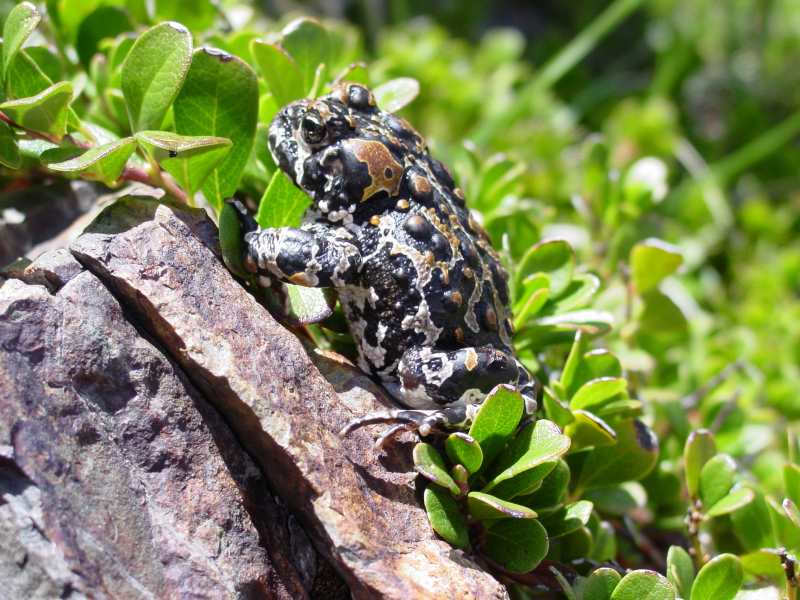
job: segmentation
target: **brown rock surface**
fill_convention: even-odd
[[[273,500],[256,465],[243,451],[225,423],[162,351],[132,325],[117,301],[96,277],[75,267],[68,256],[53,254],[39,261],[29,275],[51,284],[58,273],[60,290],[54,296],[44,286],[11,279],[0,288],[0,567],[1,597],[13,600],[108,598],[124,600],[144,598],[299,599],[308,597],[289,553],[291,533],[287,527],[288,514]]]
[[[379,388],[347,366],[320,353],[314,353],[315,368],[297,338],[279,324],[231,276],[220,261],[216,228],[203,212],[174,204],[164,205],[147,198],[126,198],[107,208],[70,249],[83,265],[99,277],[176,361],[198,389],[214,405],[268,478],[270,485],[312,537],[318,550],[331,559],[349,584],[354,598],[435,598],[482,599],[507,597],[503,587],[479,568],[462,552],[436,539],[416,495],[408,445],[399,444],[378,456],[372,451],[373,435],[362,429],[342,443],[335,434],[353,416],[382,408]],[[319,373],[321,369],[334,387]]]

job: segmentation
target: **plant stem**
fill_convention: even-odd
[[[611,5],[569,43],[547,62],[519,92],[513,104],[504,112],[486,120],[470,137],[479,147],[487,145],[499,130],[516,121],[528,111],[532,102],[541,94],[550,88],[590,53],[596,45],[633,12],[643,4],[644,0],[616,0]]]
[[[0,113],[0,119],[15,128],[22,130],[33,138],[57,144],[59,144],[60,140],[57,136],[38,132],[28,129],[12,121],[8,116],[1,112]]]
[[[697,571],[701,569],[705,563],[705,558],[700,541],[699,536],[700,523],[703,517],[699,501],[695,500],[690,504],[685,521],[691,542],[691,548],[689,552],[693,557]]]
[[[180,201],[188,204],[187,196],[184,191],[179,188],[176,184],[165,178],[156,179],[149,173],[140,167],[128,163],[120,176],[123,180],[140,182],[155,187],[160,187]]]

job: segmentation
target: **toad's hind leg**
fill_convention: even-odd
[[[403,430],[417,430],[424,436],[435,430],[469,429],[484,399],[497,385],[506,384],[519,389],[525,402],[525,417],[532,417],[536,410],[537,383],[516,358],[505,352],[489,347],[466,348],[450,351],[424,347],[408,349],[404,354],[397,369],[398,382],[383,384],[407,409],[368,415],[350,422],[340,433],[341,438],[360,426],[371,424],[393,424],[381,436],[376,444],[378,449],[395,434]]]

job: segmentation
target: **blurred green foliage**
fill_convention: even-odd
[[[266,145],[266,125],[284,101],[324,92],[338,75],[377,86],[409,76],[419,82],[419,96],[399,111],[427,138],[433,154],[447,163],[512,271],[520,357],[547,386],[543,414],[569,434],[574,445],[565,459],[574,476],[568,502],[590,500],[595,512],[550,549],[556,559],[617,556],[629,565],[657,567],[680,591],[690,576],[683,555],[673,550],[664,562],[669,535],[688,532],[683,518],[690,507],[689,532],[698,544],[701,529],[713,535],[697,552],[740,554],[746,579],[781,579],[780,556],[760,553],[763,547],[800,549],[793,505],[781,511],[783,499],[799,502],[797,438],[785,434],[800,417],[800,74],[800,4],[792,1],[642,0],[559,2],[418,2],[295,3],[292,13],[279,14],[273,3],[197,0],[191,10],[172,0],[51,0],[36,6],[42,19],[0,0],[0,23],[4,28],[2,113],[24,129],[0,123],[0,186],[8,193],[22,179],[42,179],[43,167],[116,185],[132,180],[147,181],[191,198],[201,192],[217,211],[232,192],[259,210],[260,224],[292,224],[305,201],[281,186]],[[658,465],[641,480],[594,486],[579,478],[585,461],[612,446],[615,426],[644,420],[661,442]],[[200,108],[225,96],[208,97],[208,80],[237,82],[231,97],[252,97],[251,104],[211,122],[198,116]],[[148,84],[164,74],[148,60],[139,59],[147,32],[160,45],[166,72],[180,72],[180,80],[158,97],[147,95]],[[599,377],[625,383],[600,399],[581,388]],[[205,44],[236,56],[225,73],[200,49]],[[308,330],[322,343],[342,348],[347,340],[312,324]],[[738,573],[739,565],[723,554],[705,573]],[[321,18],[326,28],[293,19],[304,14]],[[293,313],[288,319],[298,325],[317,320]],[[189,33],[157,24],[180,20]],[[311,302],[318,317],[332,314]],[[160,169],[176,174],[178,188]]]

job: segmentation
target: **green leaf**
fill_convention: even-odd
[[[785,499],[783,503],[784,509],[791,520],[798,529],[800,529],[800,511],[797,506],[793,501],[789,499]]]
[[[543,287],[533,292],[524,303],[521,303],[519,310],[514,311],[516,316],[515,320],[518,327],[522,327],[528,320],[539,312],[546,303],[549,296],[549,288]],[[541,274],[533,279],[540,281],[544,279],[550,280],[546,275]]]
[[[259,204],[256,220],[262,228],[271,227],[276,228],[284,226],[298,226],[302,215],[311,203],[311,199],[301,190],[295,186],[291,181],[281,170],[277,170],[274,174],[266,191]]]
[[[549,539],[555,539],[568,534],[584,526],[589,521],[593,508],[592,502],[584,501],[580,501],[571,504],[547,516],[540,517],[540,521],[547,531]]]
[[[459,548],[466,548],[469,544],[469,538],[464,519],[458,505],[447,490],[439,486],[429,484],[424,493],[424,504],[434,530],[443,538],[451,544]]]
[[[209,203],[220,211],[225,199],[235,193],[254,143],[258,114],[258,84],[256,74],[248,64],[238,58],[214,49],[203,48],[194,52],[191,64],[182,88],[174,104],[175,129],[178,134],[186,136],[215,136],[229,139],[232,144],[231,150],[203,183],[202,191]]]
[[[769,508],[763,492],[748,482],[741,482],[732,494],[743,488],[750,489],[755,496],[752,500],[737,508],[730,513],[730,517],[733,523],[735,532],[747,550],[751,552],[763,548],[776,548],[776,542]]]
[[[560,377],[560,382],[565,391],[573,385],[573,381],[579,365],[583,360],[587,345],[587,339],[583,336],[581,331],[577,331],[574,340]],[[575,394],[573,391],[565,397],[570,397]]]
[[[335,303],[335,292],[330,297],[331,289],[315,288],[298,285],[287,285],[286,289],[289,297],[290,309],[287,318],[288,322],[293,325],[306,325],[323,321],[332,314]]]
[[[125,32],[134,31],[129,17],[123,10],[112,6],[100,6],[80,22],[77,35],[76,48],[80,62],[87,71],[89,68],[90,62],[99,49],[100,42],[107,38],[115,38]]]
[[[585,304],[596,292],[599,288],[600,284],[599,278],[592,274],[582,274],[574,277],[566,289],[559,298],[546,303],[542,310],[542,314],[559,314],[578,307]]]
[[[647,502],[647,494],[643,489],[641,485],[635,482],[628,483],[615,486],[611,486],[587,491],[582,497],[592,502],[596,510],[604,515],[623,516],[639,507],[645,506]],[[638,486],[638,491],[634,486]]]
[[[536,314],[541,307],[545,303],[549,293],[550,283],[550,279],[548,275],[543,273],[536,273],[525,278],[522,282],[517,285],[517,295],[519,299],[514,306],[514,315],[521,314],[527,310],[531,315]],[[536,295],[543,290],[548,290],[541,299],[531,300]],[[533,302],[540,306],[531,308],[526,306]]]
[[[701,470],[699,484],[699,496],[702,501],[705,508],[709,509],[728,494],[733,483],[733,478],[736,471],[736,465],[734,460],[726,454],[719,454],[710,459]]]
[[[402,77],[391,80],[376,87],[373,92],[377,105],[383,110],[389,112],[396,112],[409,104],[417,97],[420,87],[417,80],[409,77]]]
[[[448,472],[443,459],[437,450],[429,444],[423,443],[419,443],[414,447],[413,454],[413,458],[416,470],[424,476],[435,483],[448,489],[457,497],[460,493],[460,489]]]
[[[251,42],[250,46],[251,52],[267,85],[269,90],[278,106],[282,107],[294,101],[304,97],[306,89],[303,83],[303,77],[297,65],[285,50],[275,45],[256,39]]]
[[[574,417],[569,409],[554,396],[552,391],[548,388],[544,386],[543,393],[543,402],[546,412],[548,418],[563,428],[574,421]]]
[[[550,566],[549,569],[550,571],[555,577],[559,583],[564,594],[567,598],[567,600],[578,600],[574,590],[572,588],[569,583],[561,572],[554,566]]]
[[[675,592],[667,579],[654,571],[644,570],[638,570],[627,574],[618,584],[611,596],[611,600],[675,600]]]
[[[332,58],[332,50],[330,36],[326,28],[319,21],[306,17],[295,20],[288,24],[282,32],[281,45],[290,55],[294,60],[302,76],[304,94],[310,91],[314,83],[317,69],[321,63],[331,64]]]
[[[565,434],[571,438],[572,442],[571,451],[576,452],[592,447],[609,446],[616,444],[617,440],[616,432],[603,420],[594,414],[582,411],[573,411],[573,416],[574,420],[565,427]]]
[[[655,238],[650,238],[636,244],[630,252],[630,264],[633,283],[637,293],[642,294],[653,289],[666,277],[674,272],[683,261],[680,251],[677,247]]]
[[[800,501],[800,468],[798,465],[787,462],[783,464],[782,471],[782,475],[786,497],[796,503]]]
[[[701,471],[704,465],[717,453],[715,441],[712,432],[702,429],[692,432],[689,436],[685,445],[684,452],[684,467],[686,483],[689,494],[692,498],[698,498],[700,475]]]
[[[583,354],[575,368],[574,373],[568,382],[562,374],[562,382],[566,390],[566,397],[570,398],[584,385],[590,381],[601,378],[621,378],[622,370],[620,362],[616,355],[606,349],[596,349]]]
[[[28,98],[8,101],[0,104],[0,108],[11,120],[25,128],[34,131],[52,134],[62,138],[66,132],[68,108],[73,96],[73,85],[69,82],[61,82],[47,88],[36,95]]]
[[[469,434],[481,447],[483,454],[483,468],[488,467],[512,437],[517,428],[524,409],[524,403],[518,390],[510,386],[504,385],[499,385],[488,394],[481,407],[470,429]]]
[[[602,562],[613,560],[617,557],[617,544],[615,531],[613,525],[606,521],[602,521],[599,525],[593,541],[593,546],[590,558],[595,561]]]
[[[184,136],[164,131],[141,131],[134,134],[135,139],[141,144],[154,160],[173,176],[190,197],[196,192],[210,173],[222,160],[231,148],[231,141],[223,138],[208,136]]]
[[[592,573],[589,577],[584,588],[582,600],[610,600],[613,592],[621,580],[621,576],[616,570],[609,568],[599,568]]]
[[[471,523],[481,520],[504,518],[527,519],[537,517],[537,513],[530,508],[497,498],[491,495],[479,492],[470,492],[468,496],[468,502],[470,518]]]
[[[3,31],[3,50],[2,73],[2,81],[6,82],[9,69],[23,44],[33,31],[40,20],[40,15],[33,4],[26,2],[22,2],[13,8],[6,19]]]
[[[550,298],[558,298],[567,288],[572,280],[575,264],[575,256],[569,243],[564,240],[550,240],[538,243],[527,252],[521,260],[517,272],[517,276],[520,281],[532,275],[539,273],[546,273],[550,279]]]
[[[336,77],[335,81],[336,83],[349,81],[352,82],[360,83],[368,87],[370,86],[370,80],[367,69],[366,64],[362,62],[357,62],[351,64],[347,67]]]
[[[241,229],[241,223],[238,217],[237,212],[231,205],[225,204],[220,212],[219,221],[219,235],[221,251],[223,259],[227,267],[236,275],[242,278],[247,278],[251,276],[244,267],[242,260],[243,255]]]
[[[674,335],[684,333],[688,327],[688,321],[678,305],[668,296],[657,289],[653,289],[642,295],[644,306],[638,317],[640,329],[644,332],[659,335]]]
[[[761,578],[771,579],[774,581],[779,581],[785,579],[785,573],[782,567],[781,560],[774,551],[766,550],[760,550],[755,552],[742,555],[739,557],[743,568],[746,572]]]
[[[191,35],[185,27],[175,22],[166,22],[155,26],[148,30],[137,39],[124,61],[122,69],[121,85],[132,130],[136,132],[159,129],[168,111],[179,92],[191,64],[193,43]]]
[[[570,477],[570,472],[569,467],[565,461],[559,459],[553,469],[542,481],[541,487],[533,493],[516,497],[517,502],[529,507],[536,511],[540,515],[552,512],[558,509],[564,503],[566,496],[566,492]]]
[[[454,432],[445,440],[445,446],[448,457],[453,464],[460,464],[465,467],[470,474],[477,472],[482,463],[483,455],[480,445],[470,436],[464,432]]]
[[[692,590],[691,600],[732,600],[737,594],[742,583],[744,575],[741,563],[737,557],[731,554],[722,554],[713,558],[702,567],[696,577]]]
[[[579,410],[596,410],[602,408],[607,401],[613,398],[627,387],[627,380],[620,378],[603,377],[588,382],[581,387],[570,400],[569,404],[570,410],[574,411]]]
[[[17,140],[13,130],[6,122],[0,120],[0,164],[12,169],[18,169],[22,163],[22,158]]]
[[[49,168],[56,171],[75,172],[91,171],[102,181],[108,185],[112,185],[119,177],[125,167],[128,159],[136,148],[136,139],[128,137],[103,145],[88,149],[79,156],[62,162],[49,163],[43,158],[42,162]]]
[[[667,555],[667,577],[675,589],[677,595],[681,598],[687,599],[691,598],[691,592],[695,577],[695,566],[689,554],[682,548],[678,546],[671,546]]]
[[[741,488],[723,497],[705,511],[708,517],[714,517],[729,513],[742,507],[753,501],[755,497],[753,490],[746,488]]]
[[[577,485],[577,489],[588,489],[613,485],[642,478],[650,471],[657,461],[659,446],[655,434],[643,423],[637,419],[629,419],[617,423],[613,428],[619,438],[614,446],[598,447],[588,452],[582,468]]]
[[[554,468],[556,459],[563,455],[569,449],[570,443],[569,437],[564,435],[557,435],[544,439],[538,440],[532,444],[531,448],[512,465],[504,469],[485,486],[484,491],[489,491],[502,482],[520,475],[522,473],[544,464],[552,462],[548,467],[544,468],[537,474],[540,481]],[[528,480],[527,487],[536,482]]]
[[[18,143],[21,156],[22,156],[39,160],[43,153],[49,150],[58,149],[59,147],[55,144],[51,142],[43,140],[30,140],[20,139]]]
[[[533,326],[528,325],[519,333],[526,347],[540,348],[546,346],[573,342],[576,331],[580,330],[588,336],[595,336],[605,334],[614,327],[614,318],[612,314],[606,311],[588,310],[588,309],[539,318]]]
[[[510,572],[521,573],[527,572],[535,568],[547,554],[548,546],[547,532],[538,520],[532,519],[503,519],[491,526],[486,533],[485,549],[491,560]]]

